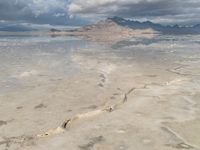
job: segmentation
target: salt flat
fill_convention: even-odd
[[[200,149],[200,126],[199,109],[200,104],[199,100],[200,92],[200,56],[199,52],[200,44],[200,36],[171,36],[163,35],[148,39],[142,38],[130,39],[111,44],[90,42],[83,39],[72,38],[68,37],[29,37],[1,38],[0,41],[0,118],[0,149],[4,149],[13,150],[17,149],[32,150],[38,149],[43,150],[67,150],[132,150],[136,149],[141,150],[159,150],[192,149],[196,150]]]

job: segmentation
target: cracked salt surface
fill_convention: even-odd
[[[83,40],[79,39],[60,37],[54,39],[47,37],[40,38],[36,37],[25,40],[18,38],[10,40],[0,39],[0,61],[2,65],[0,67],[0,100],[1,104],[0,109],[0,149],[6,149],[10,150],[15,149],[25,150],[38,149],[44,150],[67,149],[74,150],[81,149],[85,150],[98,149],[116,150],[121,149],[134,149],[147,150],[164,149],[168,150],[181,149],[200,149],[200,143],[199,112],[200,105],[199,101],[200,89],[199,50],[200,46],[198,42],[200,38],[197,36],[182,37],[160,36],[145,42],[135,44],[130,42],[128,46],[123,47],[123,40],[118,47],[116,42],[112,48],[105,46],[100,46],[96,43],[87,42]],[[136,40],[138,43],[142,40]]]

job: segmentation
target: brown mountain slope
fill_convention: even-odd
[[[119,25],[113,21],[109,19],[106,19],[108,20],[98,22],[98,23],[86,26],[75,30],[75,33],[80,35],[85,36],[91,40],[101,42],[116,42],[127,38],[136,37],[143,37],[143,36],[147,37],[151,37],[156,34],[158,33],[152,29],[133,30],[133,29]]]

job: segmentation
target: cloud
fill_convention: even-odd
[[[68,16],[67,8],[69,3],[69,0],[0,0],[0,20],[4,20],[10,22],[27,22],[43,24],[67,24],[69,25],[82,23],[81,20],[80,20],[76,18],[70,19]]]
[[[19,14],[23,16],[27,14],[26,13],[30,14],[36,17],[42,14],[48,13],[55,10],[66,11],[66,6],[67,8],[66,2],[63,0],[8,0],[1,0],[0,3],[0,8],[1,16],[4,17],[4,16],[7,17],[11,18],[13,14],[13,16],[15,16],[19,15]],[[2,15],[3,14],[5,15]]]
[[[78,25],[82,25],[88,23],[88,20],[97,20],[109,17],[116,16],[127,18],[130,18],[138,20],[150,20],[156,22],[170,24],[178,23],[181,24],[191,24],[200,23],[199,19],[200,17],[200,4],[199,0],[0,0],[0,22],[27,22],[41,24],[45,24]]]
[[[92,0],[76,0],[72,1],[68,8],[69,13],[72,15],[79,15],[86,18],[91,18],[111,16],[119,16],[127,18],[131,18],[147,20],[152,20],[158,22],[175,23],[173,22],[188,23],[199,22],[200,12],[200,4],[199,0],[144,0]]]

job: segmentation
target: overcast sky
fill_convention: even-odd
[[[39,24],[43,24],[78,25],[84,24],[91,20],[94,21],[105,18],[114,16],[118,16],[126,18],[131,18],[137,20],[148,20],[168,24],[173,24],[177,23],[182,24],[193,24],[200,23],[200,0],[0,0],[0,22],[6,22],[10,23],[17,22],[27,22]]]

